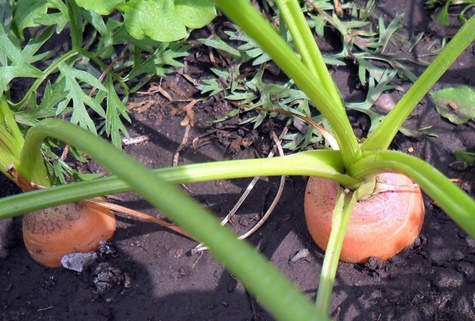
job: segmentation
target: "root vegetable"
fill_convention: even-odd
[[[114,234],[116,227],[116,220],[112,211],[104,208],[92,202],[80,201],[79,202],[69,203],[31,212],[25,215],[23,219],[23,236],[25,245],[32,258],[41,264],[48,267],[61,267],[60,261],[64,255],[76,252],[87,252],[96,251],[100,242],[109,240]]]
[[[366,261],[371,255],[385,260],[399,253],[411,245],[419,234],[424,220],[424,208],[422,195],[420,190],[411,179],[404,175],[392,173],[385,173],[377,176],[376,181],[381,185],[386,186],[385,190],[373,195],[366,200],[357,202],[353,211],[345,236],[341,253],[340,260],[352,263],[361,263]],[[336,202],[338,183],[331,180],[317,177],[313,177],[308,180],[305,196],[305,214],[307,226],[313,239],[320,248],[326,250],[331,230],[333,210]]]

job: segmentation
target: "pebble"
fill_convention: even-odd
[[[88,252],[86,253],[73,253],[65,255],[61,260],[61,263],[64,268],[75,271],[79,273],[83,271],[93,263],[94,263],[98,256],[96,252]]]

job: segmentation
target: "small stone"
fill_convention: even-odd
[[[309,254],[309,250],[306,248],[299,250],[290,260],[291,263],[294,263],[303,258],[307,257]]]
[[[180,248],[176,250],[174,254],[175,259],[176,258],[179,258],[183,256],[184,254],[184,250]]]
[[[62,257],[61,262],[62,266],[67,269],[75,271],[79,273],[83,271],[93,263],[94,263],[97,258],[97,253],[93,252],[88,252],[86,253],[74,253],[68,254]]]

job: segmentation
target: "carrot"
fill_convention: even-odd
[[[352,263],[362,263],[372,256],[380,258],[385,260],[399,253],[411,245],[420,233],[424,219],[424,207],[422,195],[419,188],[411,179],[404,175],[392,173],[385,173],[377,176],[374,193],[367,199],[359,201],[355,206],[346,232],[340,256],[340,260]],[[332,224],[332,217],[337,195],[338,183],[331,180],[312,176],[308,181],[304,200],[306,223],[312,238],[321,249],[325,250],[327,246]]]
[[[25,215],[23,219],[23,237],[26,248],[34,260],[43,265],[49,267],[61,267],[61,259],[64,255],[76,252],[88,252],[97,251],[100,242],[109,240],[114,234],[116,227],[116,220],[113,212],[92,202],[82,201],[71,203],[63,204],[31,212]]]

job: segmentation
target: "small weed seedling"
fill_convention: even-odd
[[[362,9],[352,2],[341,5],[350,14],[351,21],[344,21],[337,15],[329,13],[335,10],[333,1],[307,1],[302,9],[309,25],[319,37],[324,37],[327,29],[334,29],[334,36],[340,37],[342,50],[335,53],[326,53],[323,58],[328,65],[343,66],[356,63],[358,70],[358,78],[360,85],[367,88],[367,96],[363,102],[344,102],[345,107],[368,115],[371,122],[369,133],[385,118],[371,107],[385,90],[397,89],[397,81],[403,78],[414,81],[418,78],[405,66],[410,63],[425,65],[429,64],[424,58],[439,53],[435,40],[419,49],[418,59],[409,58],[407,54],[415,48],[423,37],[423,32],[409,37],[402,34],[399,29],[403,26],[403,15],[398,15],[387,25],[381,19],[374,19],[375,1],[370,1]],[[225,69],[211,68],[215,76],[204,80],[198,88],[205,95],[223,97],[238,106],[226,116],[233,117],[239,113],[257,108],[260,112],[255,116],[247,116],[246,123],[251,122],[257,128],[266,117],[272,117],[281,109],[310,118],[329,130],[329,125],[321,115],[315,116],[316,109],[309,108],[312,103],[300,89],[295,87],[292,80],[284,83],[269,83],[264,80],[270,74],[266,69],[266,63],[272,58],[261,49],[257,43],[237,26],[233,26],[224,31],[227,36],[227,43],[216,35],[199,41],[226,57],[231,57],[231,62]],[[311,124],[299,126],[299,131],[292,130],[286,135],[284,148],[292,151],[303,150],[310,145],[322,143],[322,136]],[[271,20],[290,47],[295,48],[295,43],[288,30],[278,26],[279,16],[272,16]],[[418,136],[431,133],[424,129],[413,131],[401,126],[400,131],[407,136]],[[255,74],[241,74],[248,63],[260,67]],[[393,44],[401,45],[404,52],[390,52]],[[265,5],[267,14],[271,15],[271,9]],[[278,12],[278,8],[274,7],[272,12]],[[239,44],[233,47],[228,42]]]

